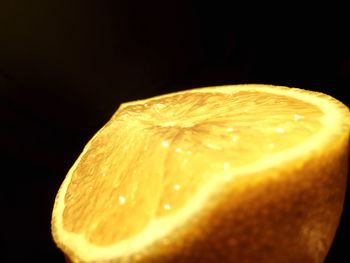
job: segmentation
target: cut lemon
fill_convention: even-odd
[[[56,197],[52,219],[52,234],[58,246],[72,262],[272,262],[322,262],[332,242],[342,210],[347,174],[350,115],[347,107],[328,95],[294,88],[250,84],[200,88],[122,104],[111,119],[88,143],[66,177]]]

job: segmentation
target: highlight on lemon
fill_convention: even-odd
[[[344,104],[325,94],[294,88],[266,85],[249,84],[200,88],[173,93],[122,104],[112,117],[87,144],[62,183],[56,198],[52,215],[52,235],[57,245],[71,262],[118,262],[123,263],[146,262],[150,263],[165,262],[297,262],[310,263],[323,262],[333,240],[343,207],[348,167],[350,115],[349,110]]]

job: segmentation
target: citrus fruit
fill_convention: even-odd
[[[52,234],[58,246],[71,262],[268,262],[322,262],[333,240],[342,210],[347,174],[350,115],[347,107],[332,97],[321,93],[286,87],[250,84],[201,88],[193,89],[122,104],[106,125],[90,140],[64,180],[56,197],[52,217]]]

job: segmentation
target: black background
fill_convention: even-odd
[[[318,4],[309,8],[284,2],[281,6],[259,6],[249,3],[244,6],[235,2],[230,3],[219,1],[208,3],[194,0],[162,1],[73,1],[1,0],[0,5],[0,123],[1,170],[0,262],[63,262],[63,256],[53,243],[50,232],[51,211],[56,193],[68,170],[88,140],[109,118],[121,102],[143,98],[172,91],[202,86],[241,83],[264,83],[292,86],[325,92],[350,105],[348,90],[350,82],[349,22],[344,8]],[[350,262],[348,247],[350,243],[350,207],[348,196],[345,209],[337,235],[326,262]]]

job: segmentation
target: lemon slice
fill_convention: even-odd
[[[322,262],[332,242],[339,220],[343,204],[347,173],[350,115],[347,106],[327,95],[295,88],[250,84],[200,88],[122,104],[110,120],[88,143],[66,177],[56,197],[52,219],[52,233],[55,241],[72,262],[238,262]]]

